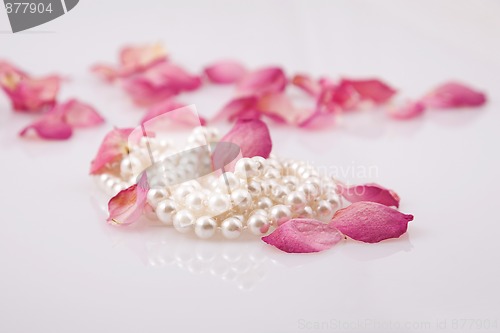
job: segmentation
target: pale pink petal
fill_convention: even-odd
[[[73,130],[71,126],[64,121],[61,116],[51,112],[51,113],[44,115],[40,120],[36,121],[25,128],[19,133],[20,136],[25,137],[36,136],[42,139],[53,140],[65,140],[69,139],[72,135]]]
[[[144,70],[156,64],[167,60],[167,55],[166,51],[162,45],[158,43],[154,44],[144,45],[128,46],[123,48],[120,53],[120,62],[122,70],[125,74],[131,74],[139,72]]]
[[[29,75],[24,71],[20,69],[14,65],[6,61],[4,61],[0,60],[0,79],[1,79],[3,75],[14,74],[15,74],[21,77],[28,77]]]
[[[134,223],[140,218],[147,203],[147,195],[149,188],[147,180],[147,173],[144,172],[138,183],[126,189],[121,191],[109,201],[108,206],[109,215],[108,222],[118,225],[128,225]]]
[[[161,122],[174,127],[183,126],[192,127],[206,124],[206,120],[202,117],[191,111],[193,110],[185,105],[185,104],[177,102],[172,99],[168,99],[150,108],[141,120],[141,124],[148,122],[152,125],[151,121],[155,122],[155,118],[158,123]],[[170,114],[165,117],[160,117],[168,113]],[[183,113],[183,108],[187,109]]]
[[[91,67],[91,71],[97,75],[102,79],[108,82],[112,82],[116,80],[116,79],[120,77],[120,73],[117,69],[112,66],[107,65],[103,64],[96,64]]]
[[[316,81],[315,81],[310,77],[306,75],[302,74],[296,74],[292,79],[291,83],[304,91],[308,94],[314,97],[316,97],[320,95],[322,87],[320,83]]]
[[[80,101],[76,99],[71,99],[64,103],[60,104],[56,106],[55,111],[61,114],[64,121],[68,124],[73,127],[89,127],[98,125],[104,123],[105,121],[95,108],[90,105]]]
[[[216,122],[223,120],[227,120],[231,122],[237,119],[257,119],[260,117],[260,113],[257,111],[257,107],[258,97],[254,95],[238,97],[228,102],[218,113],[211,121]]]
[[[281,68],[277,67],[269,67],[251,72],[245,75],[242,79],[238,84],[238,90],[243,93],[258,94],[270,93],[275,92],[283,92],[288,82],[288,81],[284,72]]]
[[[340,84],[349,86],[353,88],[359,95],[362,100],[370,100],[377,104],[381,104],[386,102],[393,97],[396,92],[397,91],[385,83],[377,79],[355,80],[343,79]]]
[[[336,212],[330,224],[337,228],[341,232],[352,239],[369,243],[374,243],[391,238],[397,238],[406,232],[408,222],[413,220],[413,215],[404,214],[393,208],[378,203],[361,201],[354,203],[347,207]]]
[[[90,174],[94,175],[106,172],[112,169],[114,164],[120,160],[121,160],[124,155],[128,154],[129,150],[128,145],[129,136],[135,130],[132,128],[127,128],[121,129],[115,128],[105,136],[96,156],[91,164]]]
[[[483,93],[465,85],[457,82],[449,82],[441,85],[424,97],[421,101],[425,106],[433,108],[441,109],[463,107],[475,107],[483,105],[486,101],[486,95]]]
[[[230,84],[238,82],[245,75],[246,71],[244,66],[238,62],[234,61],[227,60],[215,63],[209,66],[204,69],[205,74],[209,80],[213,83],[218,84]]]
[[[38,79],[36,78],[25,77],[13,72],[8,72],[0,77],[1,81],[0,84],[5,92],[11,100],[14,110],[27,112],[40,111],[52,107],[55,103],[56,97],[60,87],[61,78],[57,76],[50,76]]]
[[[258,109],[261,113],[272,117],[275,119],[281,120],[289,124],[298,124],[308,117],[308,111],[304,109],[296,107],[291,100],[286,94],[282,93],[267,93],[262,95],[258,103]]]
[[[260,156],[266,158],[268,157],[272,149],[272,143],[268,127],[263,121],[256,119],[251,120],[238,120],[233,127],[219,142],[230,142],[239,146],[243,157],[249,157]],[[214,153],[215,156],[216,151]]]
[[[409,101],[404,104],[388,110],[388,113],[392,118],[402,120],[412,119],[420,116],[424,113],[425,109],[425,105],[421,102],[417,101]]]
[[[336,123],[336,117],[334,113],[330,112],[324,112],[318,108],[310,112],[308,116],[303,120],[299,123],[299,127],[310,129],[322,129],[326,128],[331,127]]]
[[[280,226],[267,236],[262,237],[263,241],[285,252],[292,253],[308,253],[324,251],[331,248],[344,238],[342,234],[336,228],[329,224],[326,224],[320,221],[309,219],[291,219]]]
[[[347,186],[338,182],[338,187],[340,191],[344,198],[353,203],[361,201],[367,201],[379,203],[388,206],[394,206],[399,207],[400,197],[392,190],[386,189],[380,185],[373,183],[361,185]]]

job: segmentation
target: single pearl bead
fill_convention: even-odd
[[[309,206],[305,206],[303,210],[299,213],[298,212],[298,217],[303,218],[312,218],[314,217],[314,213],[313,209]]]
[[[204,208],[204,204],[205,196],[202,191],[195,191],[197,192],[193,192],[186,196],[185,203],[187,208],[196,212],[201,210]]]
[[[266,161],[267,168],[273,168],[279,170],[277,171],[281,171],[283,167],[281,163],[276,159],[275,158],[269,157]]]
[[[331,194],[326,196],[325,200],[331,205],[332,209],[334,212],[340,208],[342,204],[342,200],[341,199],[338,195],[329,193]]]
[[[179,210],[175,215],[173,219],[173,225],[177,231],[182,232],[180,233],[185,233],[190,231],[195,221],[193,214],[190,211],[186,210]]]
[[[167,198],[168,196],[168,191],[164,188],[152,188],[148,191],[147,196],[147,202],[154,208],[156,208],[159,202]]]
[[[194,226],[195,234],[199,237],[203,239],[207,239],[213,236],[215,233],[217,226],[216,221],[212,218],[208,216],[202,216],[197,219]]]
[[[193,189],[190,185],[186,186],[183,184],[181,185],[175,189],[174,193],[174,197],[179,201],[183,201],[189,194],[193,192]]]
[[[178,209],[178,206],[176,202],[170,199],[166,199],[158,203],[158,204],[155,211],[157,216],[160,221],[167,225],[172,225],[173,221],[173,218],[176,213]]]
[[[263,177],[267,179],[277,179],[281,177],[281,175],[280,171],[274,168],[268,168],[264,170]]]
[[[305,178],[305,183],[309,183],[314,184],[317,188],[321,188],[322,183],[319,177],[315,176],[311,176],[306,179]]]
[[[274,188],[273,188],[271,196],[275,201],[283,202],[284,200],[288,195],[291,191],[285,186],[279,185]]]
[[[218,184],[217,185],[221,188],[226,190],[222,192],[227,192],[228,187],[231,191],[239,187],[240,183],[240,179],[232,172],[226,172],[219,176],[218,180]]]
[[[322,200],[318,202],[316,210],[318,219],[325,222],[329,222],[332,218],[334,213],[332,208],[329,202],[325,200]]]
[[[266,210],[262,209],[255,209],[257,210],[253,210],[250,215],[254,215],[257,214],[262,215],[268,217],[268,212]]]
[[[252,197],[257,197],[261,194],[262,190],[260,183],[255,180],[253,180],[248,183],[247,188],[248,192],[250,193]]]
[[[270,210],[269,216],[272,223],[278,226],[279,226],[290,219],[292,215],[290,208],[284,205],[274,205]]]
[[[247,190],[243,189],[238,189],[231,193],[231,198],[235,206],[237,206],[242,209],[245,209],[249,207],[252,203],[252,198],[250,194]]]
[[[260,156],[255,156],[251,158],[252,160],[255,164],[256,168],[260,175],[261,174],[262,174],[266,166],[266,159]]]
[[[267,197],[260,197],[257,203],[257,207],[260,209],[266,210],[272,207],[273,205],[273,203],[271,199]]]
[[[311,201],[312,200],[316,199],[319,193],[318,189],[315,184],[309,183],[305,183],[301,185],[300,185],[297,190],[305,193],[307,200]]]
[[[230,203],[229,196],[225,194],[219,193],[215,193],[211,195],[210,196],[208,202],[208,207],[210,211],[216,214],[220,214],[227,211],[230,207]]]
[[[241,234],[241,230],[242,232],[243,225],[240,219],[233,217],[229,217],[222,222],[221,227],[221,231],[224,237],[228,238],[229,239],[233,239],[238,238]]]
[[[280,185],[278,183],[276,180],[272,179],[273,180],[265,180],[261,182],[262,193],[267,196],[268,196],[272,194],[272,190],[276,187]]]
[[[283,185],[284,185],[290,189],[291,191],[295,190],[299,183],[299,181],[297,177],[293,176],[287,176],[282,179]]]
[[[120,167],[120,172],[123,177],[128,177],[134,174],[136,174],[142,171],[142,164],[141,160],[136,157],[129,155],[129,156],[124,158],[121,162]]]
[[[307,203],[307,199],[305,193],[300,191],[294,191],[289,194],[286,198],[285,203],[289,206],[290,206],[292,211],[296,212],[300,211],[305,207]]]
[[[244,179],[254,177],[258,175],[258,171],[256,163],[249,158],[241,158],[236,162],[235,169],[235,173],[239,178]]]
[[[247,226],[251,233],[255,235],[260,236],[267,233],[270,227],[270,225],[269,221],[267,217],[261,214],[252,214],[247,221]]]

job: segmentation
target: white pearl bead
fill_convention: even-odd
[[[316,199],[319,193],[318,189],[315,184],[309,183],[305,183],[301,185],[300,185],[297,190],[305,193],[307,200],[311,200],[309,201]]]
[[[276,201],[283,202],[290,192],[290,190],[285,186],[279,185],[275,187],[274,187],[272,191],[271,197]]]
[[[309,206],[306,206],[302,211],[298,213],[298,217],[303,218],[312,218],[314,217],[314,213],[313,209]]]
[[[249,207],[252,203],[252,198],[250,194],[247,190],[243,189],[238,189],[231,193],[231,198],[233,202],[234,205],[242,209],[245,209]]]
[[[170,199],[166,199],[158,203],[157,207],[156,208],[156,214],[159,220],[163,223],[167,225],[172,225],[173,221],[173,218],[176,213],[178,209],[178,207],[177,203]]]
[[[265,180],[261,182],[262,193],[267,196],[271,195],[272,194],[272,190],[279,185],[277,181],[273,179],[269,179],[271,180]]]
[[[239,187],[240,183],[240,181],[238,177],[232,172],[226,172],[219,176],[217,185],[222,189],[224,189],[223,193],[224,192],[228,192],[228,187],[231,191]]]
[[[208,207],[210,211],[216,214],[220,214],[227,211],[230,207],[230,203],[229,196],[225,194],[219,193],[214,193],[210,195],[208,202]]]
[[[263,209],[266,210],[272,207],[273,205],[273,203],[271,199],[267,197],[262,197],[258,199],[257,206],[259,209]]]
[[[329,202],[325,200],[322,200],[318,202],[316,210],[318,219],[325,222],[330,221],[333,216],[333,211],[331,206]]]
[[[193,192],[193,188],[192,187],[188,185],[186,186],[183,184],[180,185],[180,186],[175,189],[174,194],[175,199],[179,201],[184,201],[185,197],[186,197],[191,193]]]
[[[342,204],[342,201],[340,197],[336,194],[331,194],[331,193],[325,197],[325,200],[331,205],[332,209],[334,212],[340,208]]]
[[[259,182],[255,180],[253,180],[248,183],[247,188],[248,192],[250,193],[252,197],[257,197],[261,194],[262,190],[261,186]]]
[[[187,208],[193,211],[199,211],[203,209],[204,208],[204,204],[205,196],[202,191],[195,191],[197,192],[193,192],[186,196],[185,203]]]
[[[282,178],[284,179],[282,180],[283,184],[291,190],[294,191],[299,184],[299,180],[297,177],[293,176],[287,176]]]
[[[270,209],[269,218],[270,216],[270,221],[275,225],[279,226],[290,219],[292,215],[290,208],[284,205],[275,205]]]
[[[266,166],[266,159],[260,156],[255,156],[251,158],[252,160],[255,164],[257,171],[258,169],[259,174],[262,174]]]
[[[195,234],[199,237],[203,239],[207,239],[213,236],[215,233],[217,226],[216,221],[212,218],[208,216],[202,216],[197,219],[194,226]]]
[[[309,183],[314,184],[317,188],[321,188],[322,183],[319,177],[315,176],[311,176],[306,179],[305,178],[305,183]]]
[[[147,196],[147,202],[154,208],[156,208],[159,202],[167,198],[168,196],[168,191],[164,188],[152,188],[148,191]]]
[[[140,159],[136,157],[129,155],[122,160],[120,166],[120,172],[123,177],[129,177],[132,175],[137,174],[142,171],[142,163]]]
[[[307,199],[305,193],[300,191],[294,191],[289,194],[286,198],[285,203],[290,207],[292,211],[296,212],[300,211],[305,207],[307,203]]]
[[[248,219],[247,224],[248,228],[252,234],[259,236],[263,235],[267,233],[270,227],[270,225],[269,221],[267,217],[261,214],[254,214]]]
[[[236,162],[235,169],[235,173],[239,178],[244,179],[250,178],[258,175],[258,169],[256,163],[249,158],[241,158]]]
[[[179,210],[175,215],[173,219],[173,225],[177,231],[182,232],[180,233],[185,233],[190,231],[195,221],[193,214],[190,211],[186,210]]]
[[[241,233],[243,226],[241,220],[237,218],[233,217],[229,217],[222,222],[221,227],[221,231],[224,237],[228,238],[229,239],[233,239],[238,238],[241,234]]]
[[[264,171],[263,176],[264,178],[269,179],[278,179],[282,176],[281,175],[280,171],[274,168],[268,168]]]

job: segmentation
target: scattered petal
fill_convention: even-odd
[[[330,224],[337,228],[338,230],[352,239],[369,243],[374,243],[391,238],[397,238],[406,232],[408,222],[413,220],[413,215],[404,214],[395,209],[378,203],[370,202],[356,202],[347,207],[336,212]]]
[[[28,137],[34,134],[35,135],[40,138],[50,140],[65,140],[69,139],[72,135],[73,131],[71,126],[65,122],[61,115],[51,112],[41,117],[41,120],[36,121],[25,128],[18,134],[22,137]]]
[[[263,121],[256,119],[251,120],[238,120],[233,127],[219,142],[230,142],[239,146],[243,157],[249,157],[260,156],[266,158],[268,157],[272,149],[272,143],[268,127]],[[217,152],[217,148],[214,154],[215,156]]]
[[[129,137],[134,130],[133,128],[127,128],[121,129],[115,128],[105,136],[96,156],[91,164],[90,174],[94,175],[103,173],[112,170],[115,163],[122,159],[123,156],[129,152],[128,143]]]
[[[343,235],[336,228],[329,224],[326,224],[320,221],[309,219],[291,219],[280,226],[267,236],[262,237],[263,241],[287,253],[305,253],[320,252],[331,248],[343,239]]]
[[[64,121],[69,125],[73,127],[88,127],[95,126],[101,124],[105,122],[104,118],[99,114],[95,108],[90,105],[80,101],[76,99],[71,99],[64,103],[60,104],[56,106],[54,112],[59,112],[62,116]]]
[[[189,127],[202,126],[206,124],[206,120],[192,111],[193,109],[182,103],[177,102],[171,99],[169,99],[150,108],[141,121],[141,125],[154,120],[155,124],[160,122],[165,123],[170,123],[167,125],[178,126],[185,126]],[[161,117],[161,116],[168,113],[168,116]]]
[[[109,215],[108,222],[120,225],[128,225],[134,223],[140,218],[147,203],[147,195],[149,188],[147,180],[147,173],[143,173],[138,183],[126,189],[121,191],[109,201],[108,205]]]
[[[109,82],[113,82],[120,77],[120,71],[115,68],[111,66],[103,64],[97,64],[91,67],[91,71],[97,75],[102,79],[105,81]]]
[[[441,85],[422,99],[421,102],[426,106],[432,108],[442,109],[462,107],[475,107],[483,105],[486,101],[486,96],[485,94],[458,82],[449,82]]]
[[[257,119],[260,117],[260,113],[257,110],[258,97],[254,95],[249,96],[237,97],[226,104],[211,121],[216,122],[223,120],[227,120],[231,122],[237,119]]]
[[[389,109],[388,113],[392,118],[402,120],[406,120],[415,118],[422,115],[425,110],[425,106],[422,102],[418,101],[409,101],[404,104],[395,108]]]
[[[153,65],[167,60],[167,54],[165,49],[162,44],[157,43],[155,44],[132,46],[128,46],[122,49],[120,53],[120,63],[122,67],[122,71],[127,74],[131,74],[139,72],[145,70]]]
[[[379,203],[388,206],[392,206],[399,207],[400,197],[393,191],[385,188],[380,185],[373,183],[361,185],[349,186],[343,185],[345,184],[338,183],[338,187],[340,191],[344,198],[353,203],[361,201],[367,201]]]
[[[251,72],[245,75],[239,83],[238,86],[238,90],[243,93],[256,94],[262,94],[267,93],[280,92],[284,91],[288,81],[284,72],[281,68],[277,67],[268,67],[255,71]]]
[[[204,69],[205,74],[212,83],[219,84],[230,84],[235,83],[242,79],[246,72],[246,70],[244,66],[238,62],[234,61],[227,61],[218,62],[209,66]]]
[[[308,94],[314,97],[316,97],[320,95],[322,87],[320,83],[315,81],[310,77],[306,75],[302,74],[296,74],[292,79],[291,83],[304,91]]]
[[[336,122],[336,118],[334,113],[330,112],[324,112],[319,108],[310,112],[308,116],[304,120],[299,123],[299,127],[310,129],[321,129],[333,126]]]
[[[385,83],[377,79],[355,80],[343,79],[339,85],[346,85],[352,87],[359,95],[362,100],[370,100],[377,104],[381,104],[386,102],[393,97],[396,92],[397,91]]]
[[[306,116],[307,118],[307,113],[305,110],[298,108],[293,104],[291,100],[286,94],[282,93],[266,93],[259,99],[258,106],[258,110],[262,113],[269,116],[273,117],[275,119],[282,120],[279,122],[285,122],[291,124],[297,124],[303,121]]]

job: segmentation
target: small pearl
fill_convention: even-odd
[[[120,172],[123,177],[129,177],[142,171],[142,164],[141,160],[136,157],[132,156],[129,156],[124,158],[121,162],[120,167]]]
[[[330,194],[326,196],[325,200],[330,204],[333,211],[334,211],[338,210],[341,206],[342,205],[342,201],[340,197],[338,195],[334,194]]]
[[[298,217],[303,218],[312,218],[314,217],[314,213],[313,209],[309,206],[306,206],[299,214],[298,212]]]
[[[271,209],[269,214],[271,222],[276,225],[279,226],[290,219],[292,215],[290,208],[284,205],[276,205],[271,208]]]
[[[231,198],[235,206],[237,206],[240,208],[245,209],[249,207],[252,203],[252,198],[250,194],[247,190],[242,189],[238,189],[231,193]]]
[[[309,183],[314,184],[317,188],[321,188],[322,183],[319,177],[315,176],[311,176],[306,179],[305,178],[305,183]]]
[[[175,215],[173,219],[173,224],[176,230],[182,233],[185,233],[190,231],[195,221],[193,215],[190,211],[186,210],[179,210]]]
[[[220,193],[215,193],[210,195],[208,202],[208,207],[210,211],[216,214],[220,214],[229,210],[230,206],[230,201],[228,195]]]
[[[173,218],[176,213],[178,209],[178,205],[174,201],[170,199],[166,199],[158,203],[157,207],[156,208],[156,214],[159,220],[165,224],[168,225],[172,225],[173,221]]]
[[[271,199],[267,197],[262,197],[258,200],[257,205],[257,206],[259,209],[263,209],[266,210],[272,207],[273,205],[273,203]]]
[[[291,191],[285,186],[279,185],[274,188],[273,188],[271,196],[274,200],[281,202],[286,198]]]
[[[233,217],[229,217],[223,221],[221,225],[221,229],[223,236],[229,239],[233,239],[238,238],[241,234],[241,233],[243,226],[241,221],[237,218]]]
[[[280,171],[274,168],[267,168],[264,172],[263,177],[267,179],[277,179],[281,177],[281,175]]]
[[[331,220],[333,216],[333,211],[332,207],[329,202],[325,200],[322,200],[318,202],[316,210],[318,219],[322,221],[327,222]]]
[[[195,191],[197,192],[193,192],[186,196],[185,203],[187,208],[194,211],[199,211],[203,209],[204,207],[203,202],[204,204],[205,196],[202,191]]]
[[[258,171],[256,163],[249,158],[241,158],[236,162],[235,169],[235,173],[239,178],[244,179],[254,177],[258,175]]]
[[[248,192],[250,193],[252,197],[257,197],[261,194],[262,190],[260,183],[254,180],[253,180],[248,183],[247,188]]]
[[[309,183],[305,183],[301,185],[300,185],[297,190],[305,193],[307,200],[311,200],[309,201],[316,199],[319,193],[318,189],[315,184]]]
[[[238,177],[232,172],[226,172],[219,176],[217,185],[221,188],[227,190],[228,186],[231,191],[239,187],[240,183],[240,181]],[[223,191],[226,192],[228,191]]]
[[[251,158],[252,160],[255,164],[257,171],[258,169],[259,174],[262,174],[266,166],[266,159],[260,156],[255,156]]]
[[[282,178],[284,179],[282,180],[283,184],[291,190],[294,191],[299,184],[299,180],[297,177],[293,176],[287,176]]]
[[[307,199],[305,193],[300,191],[294,191],[289,194],[286,198],[285,203],[290,206],[292,211],[296,212],[300,211],[305,207],[307,203]]]
[[[194,229],[197,236],[203,239],[207,239],[213,236],[215,233],[217,225],[215,220],[212,218],[208,216],[202,216],[197,219],[195,223]]]
[[[261,214],[254,214],[247,220],[247,225],[251,233],[255,235],[260,236],[267,233],[270,227],[270,224],[267,217]]]
[[[148,191],[147,196],[147,200],[150,205],[154,208],[156,208],[159,202],[167,198],[168,196],[168,192],[166,189],[162,188],[152,188]]]
[[[174,197],[179,201],[183,201],[189,194],[193,192],[193,188],[191,186],[182,184],[183,185],[181,185],[175,189],[174,193]]]
[[[280,185],[278,183],[276,180],[272,179],[273,180],[265,180],[261,182],[262,193],[267,196],[268,196],[272,194],[272,190],[276,187]]]

